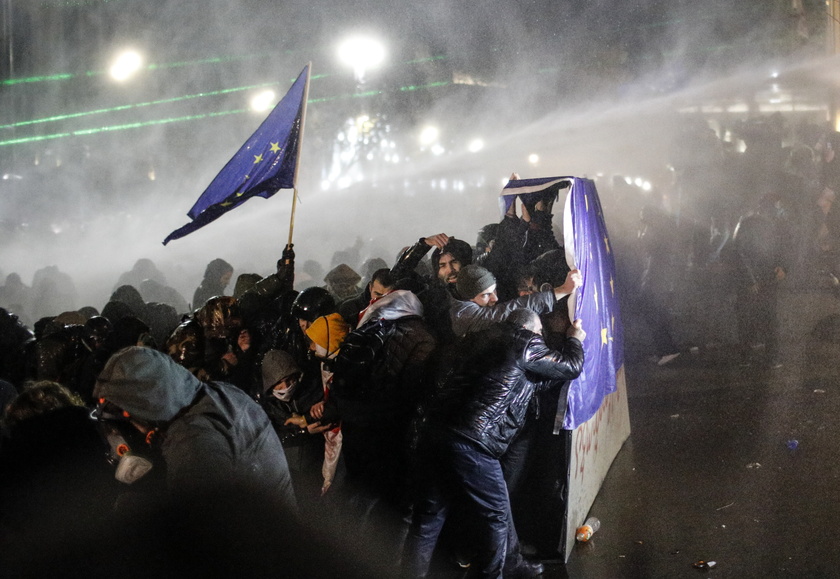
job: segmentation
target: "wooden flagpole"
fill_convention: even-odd
[[[298,172],[300,167],[300,160],[303,142],[306,112],[308,101],[309,88],[312,70],[312,64],[310,60],[307,66],[307,75],[303,98],[303,111],[301,115],[301,123],[299,131],[297,157],[295,166],[294,179],[293,199],[291,212],[288,245],[292,245],[296,207],[298,194],[297,185]]]

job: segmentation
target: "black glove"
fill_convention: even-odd
[[[295,254],[293,248],[293,244],[287,244],[284,249],[282,253],[281,258],[277,263],[277,272],[279,273],[284,269],[284,266],[294,266]]]

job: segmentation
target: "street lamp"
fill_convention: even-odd
[[[437,142],[440,132],[438,128],[434,126],[429,125],[424,127],[421,131],[419,137],[420,144],[424,147],[430,146]]]
[[[263,112],[269,110],[276,102],[276,96],[275,92],[269,89],[260,92],[253,96],[250,101],[250,109],[256,112]]]
[[[377,40],[370,37],[356,36],[346,40],[339,45],[338,54],[341,61],[353,68],[355,78],[358,84],[364,84],[366,71],[379,65],[385,60],[385,48],[383,44]]]
[[[127,80],[141,69],[143,62],[143,58],[137,51],[131,50],[126,50],[117,56],[109,69],[109,73],[112,78],[119,82]]]

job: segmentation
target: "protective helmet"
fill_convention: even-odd
[[[175,362],[189,369],[197,368],[201,367],[204,359],[205,339],[202,327],[196,320],[188,320],[183,322],[175,329],[166,342],[165,347],[166,351]]]
[[[336,312],[336,304],[334,299],[326,289],[318,287],[310,287],[300,292],[292,304],[291,311],[292,315],[296,318],[312,322],[319,317]]]

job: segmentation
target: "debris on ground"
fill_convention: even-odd
[[[705,561],[701,560],[693,564],[693,568],[704,570],[713,568],[717,565],[715,561]]]

